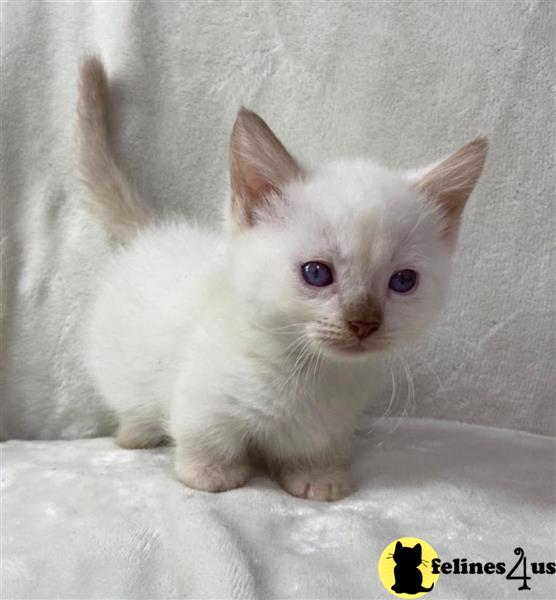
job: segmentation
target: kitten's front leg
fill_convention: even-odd
[[[325,456],[303,458],[296,460],[280,461],[275,469],[277,478],[285,490],[294,496],[312,500],[325,501],[334,501],[339,500],[349,495],[352,490],[349,462],[349,453],[346,447],[334,452],[330,452]]]
[[[282,471],[279,476],[280,482],[285,490],[294,496],[312,500],[325,501],[335,501],[343,498],[350,494],[352,488],[348,468],[336,466],[326,467],[312,467],[308,466],[303,468],[287,469]]]
[[[216,434],[214,430],[210,429],[204,432],[181,434],[176,440],[175,471],[178,479],[189,487],[199,490],[210,492],[220,492],[240,487],[245,484],[252,472],[252,468],[248,461],[245,448],[240,441],[232,436],[223,436]]]

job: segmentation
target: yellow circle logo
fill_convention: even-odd
[[[412,537],[404,537],[393,541],[383,550],[378,563],[378,572],[382,583],[389,592],[400,598],[419,598],[432,590],[439,576],[432,573],[432,560],[439,557],[433,547],[423,540]]]

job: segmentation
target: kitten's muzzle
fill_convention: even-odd
[[[347,327],[352,334],[356,336],[359,340],[363,340],[367,338],[380,328],[381,322],[377,320],[369,321],[364,321],[356,320],[354,321],[346,321]]]
[[[367,339],[380,328],[383,318],[383,313],[378,301],[371,297],[367,296],[347,306],[344,311],[344,317],[347,329],[352,334],[360,341]]]

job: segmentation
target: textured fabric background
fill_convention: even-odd
[[[518,559],[512,552],[517,545],[525,550],[530,577],[532,561],[554,561],[555,530],[549,526],[554,516],[554,439],[526,433],[436,421],[407,419],[376,422],[372,438],[362,438],[353,467],[357,492],[338,503],[321,503],[292,498],[267,478],[257,476],[246,487],[221,494],[208,494],[188,489],[173,478],[171,448],[137,451],[118,449],[112,439],[40,442],[10,441],[3,445],[6,467],[3,474],[2,598],[49,599],[103,598],[122,599],[182,598],[293,599],[359,599],[386,600],[393,597],[382,587],[377,574],[377,560],[386,545],[401,536],[415,536],[430,543],[444,562],[464,557],[470,562],[506,562],[507,573]],[[531,591],[517,591],[523,581],[507,580],[504,575],[441,575],[430,598],[445,600],[517,599],[552,600],[556,595],[556,575],[535,575],[528,581]]]
[[[244,2],[16,2],[2,2],[2,243],[3,259],[2,422],[4,437],[78,437],[109,432],[109,424],[80,364],[80,328],[95,277],[107,253],[101,232],[80,207],[83,191],[74,171],[74,114],[78,60],[88,51],[100,52],[114,80],[115,140],[122,161],[146,199],[161,212],[181,212],[204,222],[217,218],[226,189],[227,138],[240,102],[260,112],[295,154],[307,162],[339,156],[370,155],[392,166],[414,166],[434,160],[483,133],[492,143],[487,167],[465,216],[450,302],[436,327],[419,346],[405,352],[416,393],[415,414],[548,433],[555,433],[554,390],[554,67],[555,12],[553,2],[310,2],[288,3]],[[393,362],[397,384],[393,412],[410,411],[402,361]],[[390,397],[389,375],[371,410],[382,413]]]

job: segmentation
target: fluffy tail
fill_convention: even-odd
[[[137,193],[117,165],[108,139],[110,99],[108,80],[103,66],[100,60],[95,56],[87,58],[82,64],[80,71],[78,112],[79,150],[79,164],[81,176],[90,189],[89,207],[91,211],[104,226],[112,241],[122,244],[129,240],[140,228],[150,221],[150,215],[143,205]]]

